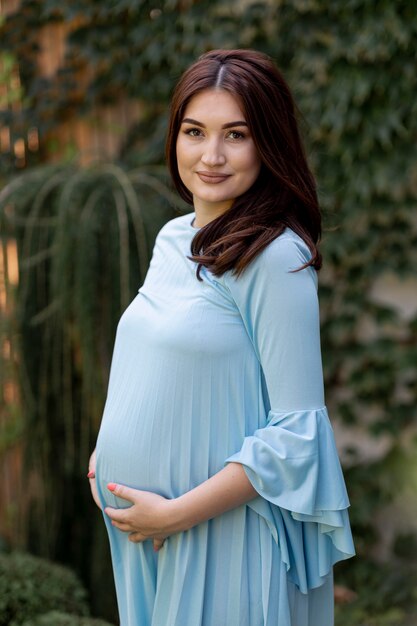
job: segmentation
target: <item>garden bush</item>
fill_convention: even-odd
[[[86,591],[76,575],[69,569],[46,560],[28,554],[15,552],[10,554],[0,554],[0,626],[19,626],[27,620],[50,611],[58,609],[66,613],[82,616],[88,616],[89,611],[86,599]],[[37,621],[33,624],[52,624],[56,626],[70,624],[84,625],[84,622],[76,621]]]
[[[86,617],[82,617],[56,611],[52,611],[28,620],[23,623],[22,626],[110,626],[109,622],[107,622],[97,619]]]

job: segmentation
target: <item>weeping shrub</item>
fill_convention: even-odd
[[[115,332],[118,319],[143,282],[151,255],[155,236],[166,221],[178,215],[185,208],[168,186],[165,167],[127,170],[115,164],[98,163],[82,168],[75,164],[49,165],[29,170],[10,182],[0,194],[0,227],[3,234],[17,240],[20,276],[16,294],[13,321],[16,332],[10,335],[18,355],[18,372],[22,398],[22,442],[25,447],[26,478],[35,486],[28,509],[28,549],[34,553],[70,560],[79,570],[81,562],[91,572],[90,561],[95,542],[105,540],[102,532],[95,529],[95,522],[101,522],[91,503],[86,477],[88,457],[93,447],[104,403]],[[97,554],[107,554],[107,549],[96,546]]]

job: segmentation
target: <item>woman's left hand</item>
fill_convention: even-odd
[[[110,483],[106,486],[115,495],[132,503],[132,507],[118,509],[107,506],[104,511],[112,521],[112,525],[124,532],[129,533],[129,540],[133,542],[141,542],[147,540],[153,540],[154,550],[159,550],[162,546],[166,537],[173,532],[172,517],[172,501],[152,492],[137,490],[126,486]]]

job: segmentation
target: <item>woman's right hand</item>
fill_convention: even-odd
[[[100,510],[102,509],[100,501],[98,495],[96,484],[95,472],[96,466],[96,450],[94,450],[90,457],[89,461],[88,472],[87,476],[89,480],[91,492],[93,498],[96,504]],[[159,551],[164,543],[165,539],[161,539],[153,538],[153,545],[154,551]]]
[[[97,490],[95,474],[96,464],[96,450],[94,450],[89,459],[88,476],[87,474],[89,480],[91,492],[94,501],[101,511],[101,504],[99,499]]]

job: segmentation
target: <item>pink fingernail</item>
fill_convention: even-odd
[[[112,492],[114,492],[117,486],[117,484],[113,483],[108,483],[107,488]]]
[[[89,478],[93,478],[95,477],[95,473],[94,471],[90,471],[87,475],[88,478],[91,479]]]

